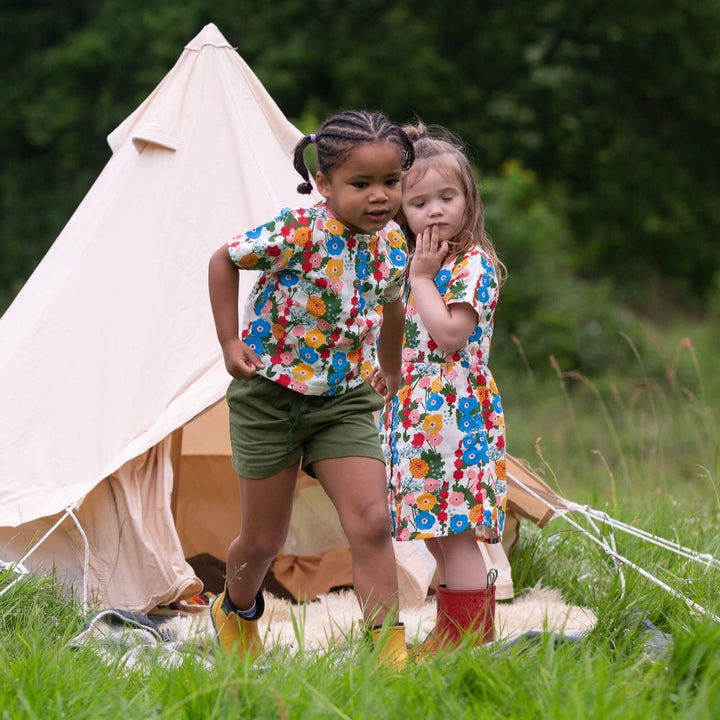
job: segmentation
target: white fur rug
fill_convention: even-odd
[[[265,639],[265,648],[284,647],[291,650],[299,648],[298,633],[302,632],[305,650],[312,651],[345,644],[350,636],[356,637],[362,616],[354,591],[326,594],[311,603],[296,605],[266,594],[266,610],[259,622],[260,633]],[[511,640],[531,631],[561,633],[577,636],[588,632],[595,626],[597,619],[594,613],[587,608],[566,604],[559,590],[538,585],[512,602],[499,602],[496,607],[495,640]],[[407,641],[411,643],[423,640],[434,626],[436,611],[435,599],[430,599],[418,610],[401,611],[400,618],[405,624]],[[199,633],[207,639],[212,631],[208,608],[193,617],[194,622],[188,624],[186,615],[183,624],[185,629],[180,635]]]

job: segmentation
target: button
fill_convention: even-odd
[[[360,250],[364,250],[367,249],[368,245],[369,244],[365,241],[359,241],[358,246]]]
[[[361,284],[361,280],[358,278],[357,278],[353,281],[353,285],[355,289],[357,289],[359,288]]]

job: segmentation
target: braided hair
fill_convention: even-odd
[[[389,141],[397,145],[401,154],[402,170],[408,170],[413,163],[415,155],[412,141],[402,129],[390,121],[383,113],[358,110],[346,110],[327,119],[316,134],[308,135],[301,139],[294,150],[294,167],[305,180],[297,186],[298,193],[309,194],[312,190],[309,172],[304,160],[304,152],[308,145],[317,143],[318,170],[327,176],[344,161],[353,149],[362,143],[372,143]]]

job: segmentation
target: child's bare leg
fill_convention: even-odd
[[[464,532],[436,539],[442,551],[445,571],[445,584],[449,589],[458,590],[469,590],[486,588],[487,578],[487,568],[482,554],[478,546],[474,529],[469,529]]]
[[[387,619],[397,623],[398,613],[398,590],[396,561],[392,545],[390,516],[388,507],[385,468],[380,460],[363,457],[347,457],[314,462],[313,468],[320,482],[336,508],[342,527],[348,539],[352,557],[354,586],[363,610],[365,622],[369,625],[379,625]]]
[[[440,584],[446,584],[446,579],[445,566],[444,557],[441,546],[438,541],[438,538],[424,539],[425,545],[435,560],[436,561],[438,582]]]
[[[229,596],[234,605],[241,610],[251,608],[271,562],[282,548],[288,532],[298,468],[298,463],[271,477],[259,480],[239,477],[241,506],[241,522],[240,533],[231,543],[228,549],[226,564]]]

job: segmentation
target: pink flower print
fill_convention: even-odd
[[[298,393],[305,394],[307,391],[307,384],[303,382],[296,381],[292,381],[288,387]]]
[[[322,262],[322,256],[318,253],[313,253],[310,258],[310,265],[316,269],[321,266]]]
[[[408,528],[405,528],[400,531],[398,538],[401,541],[406,541],[410,540],[410,532]]]
[[[295,230],[293,227],[289,232],[287,236],[287,239],[291,242],[293,242],[295,237]]]
[[[434,492],[438,489],[439,485],[439,481],[434,478],[427,478],[424,483],[424,490],[430,493]]]
[[[299,337],[304,337],[307,331],[306,327],[304,326],[299,325],[294,327],[291,332],[294,336]]]
[[[318,318],[316,321],[316,325],[318,329],[322,332],[326,332],[332,328],[332,325],[326,320],[322,318]]]
[[[290,365],[293,363],[294,359],[293,355],[288,352],[284,352],[280,354],[280,359],[282,364],[285,365]]]
[[[403,503],[406,505],[413,505],[416,501],[416,497],[414,493],[409,493],[403,497]]]
[[[443,435],[438,434],[428,436],[428,441],[431,446],[436,447],[440,446],[443,442]]]
[[[415,303],[411,303],[406,306],[406,315],[408,315],[413,316],[417,314],[417,310],[414,304]]]
[[[476,470],[472,469],[468,469],[466,473],[467,477],[470,479],[474,480],[477,478],[477,474]]]
[[[333,291],[337,293],[341,293],[343,289],[343,282],[340,280],[334,280],[329,283],[330,287]]]
[[[414,352],[412,348],[405,347],[402,352],[402,357],[403,361],[408,362],[412,360]]]
[[[418,423],[420,419],[420,415],[419,410],[415,409],[410,412],[409,417],[410,422],[414,425],[414,424]]]
[[[325,226],[324,227],[324,223],[322,219],[318,218],[315,223],[315,228],[318,230],[323,230]]]
[[[387,279],[390,275],[390,271],[388,266],[386,263],[382,263],[378,269],[379,274],[380,273],[381,277]]]
[[[448,499],[448,503],[453,506],[459,506],[463,504],[465,500],[463,493],[456,491],[450,493]]]
[[[261,314],[267,315],[271,312],[273,305],[272,303],[269,299],[264,305],[262,309]]]
[[[453,382],[457,377],[457,370],[455,369],[450,369],[445,372],[444,376],[448,381]]]
[[[428,376],[423,376],[420,380],[418,384],[420,388],[427,388],[431,385],[432,381],[432,378]]]

